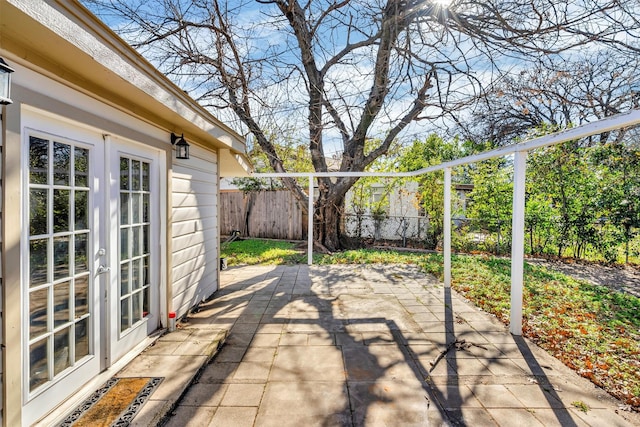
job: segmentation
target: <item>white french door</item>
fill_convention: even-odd
[[[94,254],[103,245],[101,225],[105,222],[102,187],[104,179],[103,163],[98,161],[102,149],[86,138],[82,141],[36,131],[27,131],[26,142],[25,193],[25,249],[26,253],[23,286],[25,316],[23,340],[24,370],[23,424],[30,424],[56,406],[71,392],[100,372],[102,368],[102,353],[99,328],[101,323],[100,281]],[[74,132],[63,129],[61,133],[71,136]]]
[[[110,149],[110,225],[110,282],[108,288],[109,322],[109,358],[112,363],[143,340],[160,325],[159,306],[159,216],[158,201],[160,184],[157,156],[154,152],[140,147],[112,142]]]

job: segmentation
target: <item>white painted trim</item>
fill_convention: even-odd
[[[101,279],[100,293],[99,297],[100,301],[100,306],[104,314],[100,320],[101,322],[99,330],[100,334],[100,345],[102,346],[101,369],[105,369],[112,365],[111,360],[111,349],[110,328],[113,314],[112,310],[108,309],[109,299],[109,290],[111,286],[112,275],[115,271],[112,266],[110,271],[102,275]],[[103,180],[103,188],[101,191],[103,195],[102,208],[106,216],[111,217],[112,213],[111,201],[110,178],[112,163],[110,154],[113,146],[111,135],[103,134],[104,147],[103,148],[104,163]],[[109,217],[104,219],[105,226],[101,228],[101,237],[103,240],[103,246],[107,251],[100,261],[105,264],[109,263],[112,258],[112,235],[109,225],[110,221]]]
[[[313,236],[314,214],[314,178],[311,174],[309,177],[309,184],[308,207],[308,265],[313,265]]]
[[[524,248],[525,204],[526,170],[527,151],[522,151],[514,154],[513,200],[512,227],[511,281],[511,287],[510,332],[514,335],[522,335],[523,292]]]
[[[452,169],[448,167],[444,169],[444,191],[443,234],[444,279],[445,287],[451,287],[451,177]]]

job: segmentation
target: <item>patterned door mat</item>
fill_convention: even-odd
[[[141,377],[121,378],[113,377],[81,404],[63,421],[58,426],[63,427],[105,427],[114,426],[123,427],[128,426],[134,417],[162,381],[163,377]]]

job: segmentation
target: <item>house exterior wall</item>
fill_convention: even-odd
[[[206,299],[218,289],[219,260],[218,191],[218,153],[192,145],[189,160],[174,160],[171,184],[171,206],[172,224],[171,228],[172,272],[172,288],[171,309],[179,318],[188,313],[189,309]]]
[[[368,210],[359,219],[352,206],[353,196],[350,190],[347,194],[345,204],[346,208],[345,229],[349,237],[371,238],[385,240],[401,240],[403,236],[419,239],[424,238],[427,222],[425,217],[420,217],[415,200],[415,194],[418,188],[417,182],[407,182],[401,187],[393,188],[387,196],[389,203],[386,212],[387,218],[381,221],[377,221]],[[374,185],[373,194],[382,194],[385,188],[381,185]]]
[[[347,193],[346,200],[345,230],[348,236],[373,239],[390,240],[401,240],[405,238],[415,240],[422,240],[428,236],[429,218],[420,212],[416,197],[419,188],[418,181],[409,181],[400,186],[393,188],[387,196],[389,201],[384,220],[376,220],[368,210],[361,216],[356,215],[352,202],[353,196],[351,191]],[[454,213],[454,217],[458,219],[465,216],[468,194],[473,188],[473,184],[455,184],[452,196],[452,209]],[[374,185],[374,194],[381,194],[384,190],[382,185]]]
[[[47,122],[56,123],[62,128],[73,129],[79,135],[89,135],[97,144],[97,150],[104,150],[103,139],[105,134],[118,135],[119,140],[136,140],[162,152],[165,158],[171,155],[170,146],[166,141],[166,134],[150,125],[136,120],[89,97],[61,85],[16,64],[12,63],[19,73],[14,81],[12,97],[15,102],[4,110],[3,123],[8,125],[3,134],[3,171],[2,206],[9,205],[11,209],[3,209],[1,217],[5,225],[2,229],[2,285],[7,287],[2,294],[4,298],[3,305],[2,328],[5,340],[8,344],[2,352],[3,377],[3,402],[2,419],[3,425],[20,425],[24,423],[24,414],[20,414],[23,401],[23,374],[20,369],[7,369],[24,365],[21,351],[25,321],[24,305],[20,303],[25,285],[24,263],[27,256],[24,252],[23,234],[25,217],[22,207],[25,195],[23,166],[25,162],[23,154],[26,135],[25,120],[29,116],[29,128],[38,131],[51,131],[50,125],[39,127],[36,116],[47,117]],[[164,191],[162,198],[166,200],[166,185]]]

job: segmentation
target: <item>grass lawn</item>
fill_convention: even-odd
[[[246,264],[250,265],[261,264],[267,264],[271,265],[280,264],[294,264],[306,262],[306,255],[295,249],[295,245],[290,242],[273,240],[243,239],[228,243],[222,244],[222,252],[221,256],[226,258],[229,266]]]
[[[557,273],[540,266],[525,264],[525,276],[523,333],[564,363],[626,403],[640,410],[640,298],[617,292]],[[506,324],[509,320],[510,296],[510,260],[479,255],[473,256],[452,256],[452,287],[484,310],[495,315]],[[413,264],[442,279],[443,262],[442,255],[372,250],[344,251],[330,256],[314,256],[314,264],[347,264],[394,263]],[[229,265],[247,263],[297,263],[306,261],[306,254],[300,254],[291,243],[246,240],[232,243],[224,249]]]

